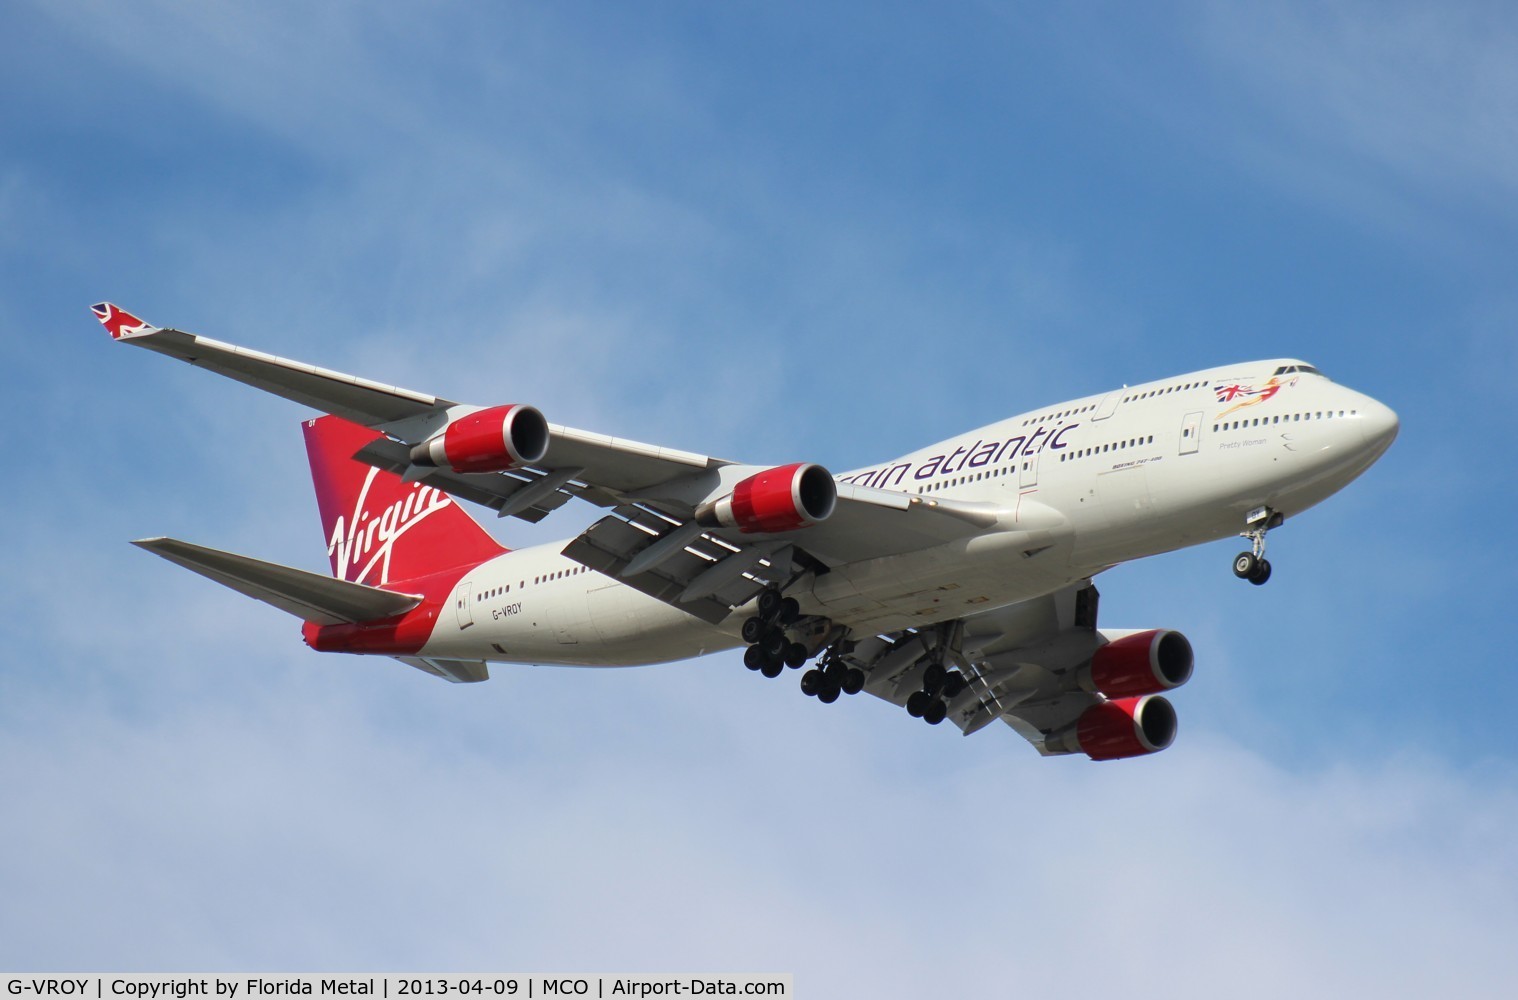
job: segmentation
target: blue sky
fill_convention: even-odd
[[[0,967],[15,969],[791,970],[805,996],[915,997],[945,991],[1202,996],[1495,994],[1518,974],[1518,747],[1510,631],[1518,226],[1518,14],[1489,4],[1048,5],[383,5],[14,3],[0,9],[0,351],[12,450],[5,492],[0,734]],[[1022,409],[1243,358],[1298,355],[1399,410],[1403,434],[1383,461],[1339,496],[1272,535],[1269,587],[1233,581],[1230,541],[1121,567],[1100,578],[1105,625],[1181,628],[1199,656],[1174,749],[1112,765],[1038,758],[1008,729],[962,739],[866,698],[825,706],[741,669],[736,655],[624,672],[499,667],[489,685],[454,688],[387,661],[311,654],[292,620],[131,548],[128,539],[164,533],[317,570],[326,565],[292,405],[107,341],[87,310],[106,297],[161,323],[472,402],[531,401],[557,421],[743,460],[863,466]],[[547,531],[491,522],[507,545],[573,532],[570,511]]]

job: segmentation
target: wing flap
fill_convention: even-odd
[[[710,532],[693,531],[688,521],[681,521],[642,505],[631,504],[619,506],[582,533],[562,551],[568,557],[713,624],[723,622],[732,609],[748,602],[767,586],[787,582],[791,560],[789,544],[779,540],[759,540],[741,545]],[[675,539],[673,551],[664,551],[654,563],[640,557],[670,537]]]
[[[352,456],[356,460],[402,477],[410,477],[449,494],[536,524],[580,492],[557,472],[546,473],[530,469],[518,470],[512,473],[460,473],[444,469],[424,469],[410,464],[408,445],[380,437]],[[583,490],[590,502],[599,502],[599,497]],[[571,473],[584,470],[562,470]]]
[[[137,540],[133,544],[218,583],[307,621],[323,624],[357,623],[387,618],[409,611],[420,603],[420,596],[393,592],[174,539],[161,537]]]

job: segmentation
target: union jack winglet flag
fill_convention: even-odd
[[[91,310],[106,329],[112,338],[118,340],[157,332],[157,328],[111,303],[106,302],[93,305]]]

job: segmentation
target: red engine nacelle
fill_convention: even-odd
[[[536,408],[521,404],[508,404],[479,410],[454,420],[440,433],[414,447],[411,452],[411,461],[417,465],[447,468],[458,472],[477,473],[505,471],[540,462],[547,453],[550,435],[546,420]]]
[[[1172,689],[1185,683],[1191,677],[1194,661],[1192,647],[1184,635],[1174,630],[1155,629],[1120,637],[1109,642],[1097,650],[1088,666],[1081,671],[1080,679],[1083,687],[1111,698],[1133,697]]]
[[[701,505],[696,512],[697,522],[709,527],[735,527],[746,533],[777,533],[806,527],[826,519],[835,509],[837,497],[836,484],[831,474],[821,466],[810,463],[798,463],[766,470],[740,482],[728,496]]]
[[[1094,760],[1113,760],[1149,754],[1165,749],[1173,742],[1177,731],[1177,715],[1168,700],[1157,694],[1142,697],[1113,699],[1093,706],[1085,711],[1073,727],[1047,742],[1047,747],[1057,752],[1083,752]]]

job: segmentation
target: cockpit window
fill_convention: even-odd
[[[1313,366],[1305,364],[1296,364],[1278,367],[1273,374],[1273,376],[1279,376],[1288,374],[1299,373],[1322,375],[1320,371]]]

